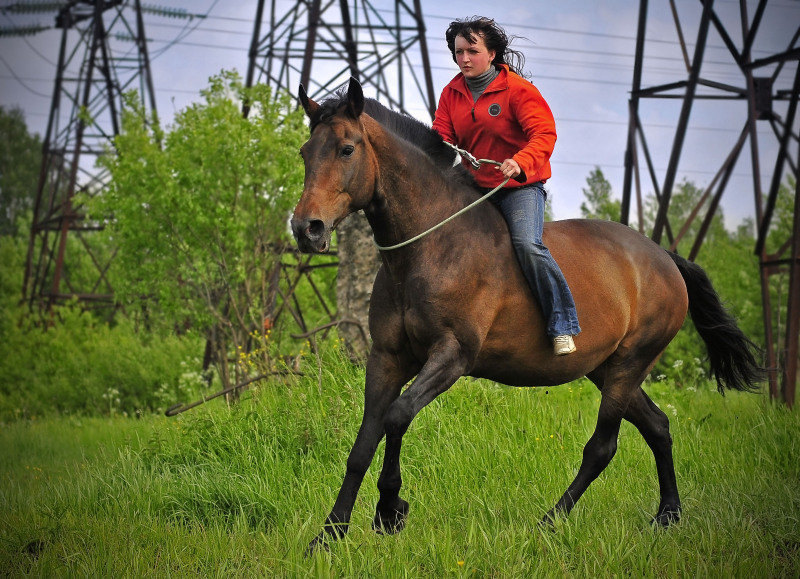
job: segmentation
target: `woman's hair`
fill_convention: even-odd
[[[489,51],[495,51],[496,55],[493,61],[494,64],[507,64],[510,70],[522,76],[525,58],[521,52],[509,48],[509,44],[515,37],[509,38],[503,29],[491,18],[477,17],[452,21],[445,34],[446,41],[454,61],[456,63],[455,46],[455,38],[460,35],[471,43],[477,42],[477,37],[481,37]]]

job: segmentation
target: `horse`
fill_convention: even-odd
[[[489,203],[484,203],[413,243],[381,253],[381,265],[374,282],[369,311],[369,326],[373,343],[367,359],[363,419],[346,462],[346,471],[338,495],[321,531],[310,543],[308,553],[346,535],[357,494],[381,439],[386,436],[384,461],[377,485],[380,492],[372,527],[381,534],[403,530],[410,504],[400,497],[402,440],[416,414],[463,376],[481,377],[511,386],[555,386],[587,376],[601,392],[596,428],[585,446],[576,478],[540,522],[552,525],[555,516],[566,516],[614,456],[622,419],[637,427],[655,457],[661,502],[652,523],[666,526],[680,519],[681,506],[674,468],[668,418],[641,388],[644,380],[682,325],[688,310],[706,346],[718,389],[756,390],[762,374],[755,347],[724,308],[706,273],[698,266],[672,253],[625,225],[608,221],[575,219],[546,223],[543,238],[562,270],[574,296],[582,331],[575,339],[578,352],[557,358],[546,333],[542,311],[519,267],[502,214]],[[305,170],[303,191],[290,222],[299,250],[310,254],[329,251],[332,231],[349,214],[363,209],[379,247],[395,246],[438,224],[482,195],[466,169],[454,162],[455,154],[429,126],[364,97],[360,83],[351,78],[347,89],[320,103],[310,99],[301,84],[297,96],[310,122],[310,137],[300,150]]]

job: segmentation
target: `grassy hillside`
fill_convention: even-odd
[[[650,527],[659,500],[653,457],[634,428],[624,423],[616,457],[567,519],[558,522],[554,531],[542,530],[535,524],[566,488],[579,465],[582,448],[593,428],[600,394],[586,381],[551,389],[512,389],[481,381],[463,380],[423,411],[407,433],[403,457],[404,497],[412,504],[407,526],[398,536],[381,537],[370,531],[380,459],[370,469],[355,508],[349,536],[326,552],[307,559],[302,555],[333,503],[363,408],[362,372],[329,353],[318,375],[315,369],[290,383],[263,384],[230,410],[219,399],[171,420],[163,417],[89,419],[63,418],[7,423],[0,430],[0,574],[132,576],[148,575],[367,576],[613,576],[797,576],[800,572],[800,416],[754,395],[731,394],[721,398],[706,381],[679,390],[666,381],[648,385],[649,394],[671,417],[678,481],[685,509],[682,522],[666,531]]]

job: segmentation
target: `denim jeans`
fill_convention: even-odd
[[[489,199],[499,208],[507,223],[510,231],[512,244],[524,274],[534,294],[541,306],[547,323],[546,332],[552,338],[559,335],[577,335],[580,331],[576,309],[572,295],[563,274],[542,240],[546,195],[542,182],[526,186],[500,190]]]

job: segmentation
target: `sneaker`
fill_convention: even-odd
[[[554,354],[557,356],[561,356],[570,354],[576,351],[576,347],[574,343],[572,335],[562,335],[554,338],[553,342],[554,344]]]

